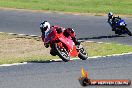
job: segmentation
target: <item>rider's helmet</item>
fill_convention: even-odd
[[[113,13],[111,12],[108,13],[108,18],[111,19],[113,15]]]
[[[50,23],[47,21],[43,21],[40,25],[41,32],[44,33],[45,31],[50,29]]]

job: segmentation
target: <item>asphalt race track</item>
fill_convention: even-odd
[[[83,61],[82,60],[70,61],[66,63],[64,62],[53,62],[47,63],[43,62],[39,63],[29,63],[25,65],[12,66],[8,67],[0,67],[0,88],[84,88],[79,84],[78,79],[80,75],[81,77],[81,68],[84,67],[89,73],[89,78],[94,79],[128,79],[132,80],[132,55],[125,55],[121,56],[114,56],[101,58],[91,59]],[[47,20],[53,24],[60,24],[61,26],[74,28],[77,33],[77,37],[82,39],[89,40],[108,42],[116,42],[128,44],[132,44],[132,37],[126,36],[128,35],[122,36],[115,36],[113,32],[111,32],[110,27],[106,22],[107,21],[107,17],[99,16],[88,16],[68,15],[52,13],[44,13],[40,12],[36,13],[34,12],[14,11],[0,10],[0,31],[3,32],[9,32],[27,34],[37,35],[41,35],[39,28],[39,23],[43,20]],[[85,87],[88,88],[132,88],[131,86],[88,86],[90,87]],[[128,24],[128,28],[132,31],[132,18],[124,18]]]
[[[84,67],[89,73],[89,78],[94,79],[131,79],[132,81],[132,55],[123,55],[125,56],[114,57],[100,58],[94,59],[90,59],[85,61],[79,60],[67,62],[68,63],[63,62],[59,62],[43,63],[30,63],[26,65],[13,66],[9,67],[0,67],[0,88],[84,88],[79,84],[78,79],[81,75],[81,68]],[[132,88],[131,86],[106,86],[108,87],[102,86],[90,86],[85,88]]]
[[[53,13],[32,12],[22,11],[14,11],[0,10],[0,31],[4,32],[8,32],[19,33],[33,35],[41,35],[39,28],[39,24],[44,20],[50,21],[49,22],[53,25],[59,25],[63,27],[70,27],[74,29],[76,33],[77,37],[77,38],[87,40],[99,41],[108,42],[116,42],[128,44],[132,44],[132,37],[126,35],[120,36],[115,35],[114,32],[111,31],[111,28],[107,22],[107,17],[103,16],[85,16],[73,15],[69,15]],[[132,30],[132,18],[127,18],[123,17],[128,24],[128,27],[131,32]]]

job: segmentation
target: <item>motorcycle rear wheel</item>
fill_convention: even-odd
[[[54,44],[54,47],[56,51],[58,56],[65,62],[68,62],[70,60],[70,56],[66,49],[65,48],[61,48],[58,44]]]

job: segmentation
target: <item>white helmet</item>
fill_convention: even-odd
[[[47,31],[45,30],[50,29],[50,23],[48,21],[44,21],[40,24],[40,28],[42,32]]]
[[[112,17],[113,15],[112,11],[111,13],[110,11],[108,14],[108,17]]]

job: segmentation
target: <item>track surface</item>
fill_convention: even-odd
[[[89,73],[89,77],[92,79],[131,79],[132,81],[132,55],[124,55],[124,56],[100,58],[95,59],[91,59],[84,61],[80,60],[67,62],[68,63],[62,62],[40,63],[30,63],[26,65],[13,66],[9,67],[0,67],[0,88],[82,88],[79,83],[78,80],[79,76],[81,76],[81,68],[84,67]],[[66,15],[62,14],[40,13],[27,12],[19,11],[10,11],[0,10],[0,31],[5,32],[21,33],[26,34],[41,35],[39,28],[39,23],[43,20],[47,20],[51,22],[51,24],[60,24],[61,26],[74,28],[77,33],[77,37],[79,38],[83,38],[97,41],[116,42],[124,43],[128,44],[132,44],[132,38],[128,36],[124,36],[120,37],[114,36],[110,29],[110,26],[106,23],[107,17],[95,16],[84,16]],[[131,31],[132,31],[132,18],[125,18]],[[98,86],[100,87],[95,86],[91,86],[87,88],[104,88],[104,86]],[[121,87],[117,86],[115,87],[114,85],[114,88],[125,88],[127,87],[125,86]],[[132,88],[130,85],[126,88]],[[111,88],[111,85],[110,87],[107,88]]]
[[[49,13],[43,13],[37,12],[39,13],[23,11],[3,10],[0,10],[0,31],[5,32],[11,32],[18,33],[29,34],[38,35],[40,36],[41,34],[39,29],[39,25],[42,20],[46,20],[50,22],[53,25],[59,25],[65,27],[72,27],[75,31],[77,33],[77,37],[82,39],[89,40],[99,41],[108,42],[116,42],[128,44],[132,44],[132,37],[130,37],[126,35],[120,36],[116,36],[113,31],[112,33],[110,26],[107,22],[107,17],[101,16],[85,16],[67,15],[63,14]],[[132,31],[132,18],[124,18],[125,20],[128,24],[128,28]]]
[[[99,58],[95,59],[91,59],[84,61],[80,60],[67,62],[68,63],[62,62],[44,63],[31,63],[26,65],[22,65],[9,67],[0,67],[0,88],[82,88],[78,81],[78,79],[81,75],[81,68],[84,67],[89,73],[89,78],[94,79],[131,79],[132,81],[132,55],[125,55],[123,56],[115,57]],[[87,88],[132,88],[132,86],[110,86],[108,87],[102,86],[96,87],[98,86],[96,86],[85,87]]]

